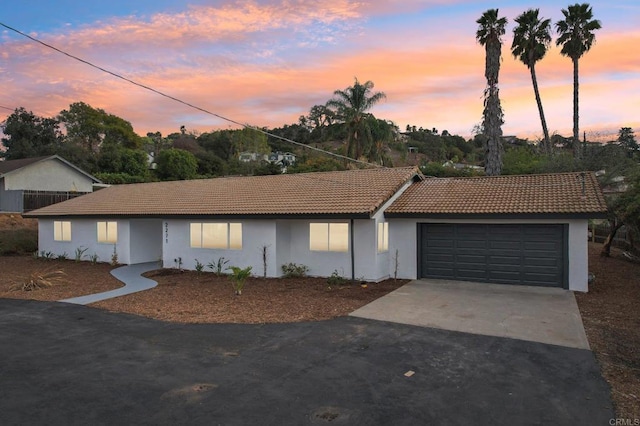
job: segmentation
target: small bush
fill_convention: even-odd
[[[3,230],[0,234],[0,255],[23,255],[32,253],[38,250],[38,234],[37,230],[27,229],[17,229],[13,230]]]
[[[89,256],[89,261],[90,259],[91,264],[97,264],[99,256],[95,253]]]
[[[245,284],[246,280],[251,274],[252,267],[250,266],[243,269],[235,266],[230,266],[232,267],[226,268],[232,271],[230,278],[232,280],[232,284],[236,295],[241,295]]]
[[[283,264],[281,267],[284,277],[288,278],[292,278],[305,277],[309,269],[306,265],[300,265],[293,263],[289,263],[287,264]]]
[[[216,260],[218,261],[213,261],[208,264],[207,263],[207,268],[211,269],[216,275],[221,275],[223,274],[224,266],[229,263],[229,260],[227,260],[223,257],[221,257]]]
[[[88,249],[89,248],[84,248],[81,246],[75,249],[75,260],[76,262],[80,262],[83,258],[85,254],[85,253]]]
[[[327,285],[328,283],[329,287],[336,286],[344,285],[347,281],[337,270],[334,270],[334,271],[331,275],[327,280]]]
[[[113,252],[111,258],[111,265],[113,266],[117,266],[119,263],[118,254],[116,249],[116,245],[114,243],[114,247]]]
[[[195,269],[198,274],[200,274],[203,272],[204,268],[204,264],[203,264],[197,259],[195,259]]]
[[[56,260],[66,260],[68,258],[68,254],[65,252],[63,252],[63,253],[56,256]]]

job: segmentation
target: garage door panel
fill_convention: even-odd
[[[421,276],[497,283],[562,287],[565,279],[565,238],[563,225],[534,225],[526,224],[512,225],[490,224],[422,224],[421,229]]]
[[[480,264],[484,265],[486,262],[486,257],[482,255],[471,255],[458,254],[455,258],[456,262],[459,264]]]
[[[486,249],[486,241],[482,240],[461,240],[463,241],[458,240],[456,246],[459,249],[463,249],[468,248],[484,250]]]

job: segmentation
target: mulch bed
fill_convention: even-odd
[[[291,278],[267,279],[252,277],[248,279],[241,295],[235,295],[230,279],[226,276],[218,276],[212,273],[197,273],[192,271],[162,270],[150,272],[144,275],[158,282],[158,287],[152,290],[96,303],[92,306],[119,312],[128,312],[163,320],[186,323],[277,323],[324,320],[346,315],[358,308],[402,286],[407,280],[388,280],[378,283],[345,283],[335,286],[329,286],[326,278]]]
[[[591,285],[589,293],[576,293],[576,297],[591,348],[600,363],[603,375],[612,387],[612,397],[619,418],[632,419],[640,419],[640,264],[633,263],[623,258],[619,250],[612,248],[612,257],[606,258],[599,255],[602,244],[589,243],[589,268],[596,278],[595,282]]]
[[[108,273],[114,268],[110,265],[103,263],[92,264],[88,262],[76,262],[72,260],[53,260],[35,259],[30,256],[0,256],[0,298],[30,299],[44,301],[54,301],[121,288],[123,284]],[[47,271],[64,271],[61,282],[51,287],[32,291],[12,290],[11,287],[29,280],[31,273],[42,273]]]

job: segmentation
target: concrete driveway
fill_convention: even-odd
[[[463,425],[476,424],[509,425],[571,424],[604,425],[615,417],[606,384],[590,351],[524,341],[346,317],[324,322],[257,325],[226,324],[188,325],[167,323],[124,314],[115,314],[80,305],[0,299],[0,418],[2,425],[104,425],[125,424],[148,425],[254,425],[406,425],[429,424]]]
[[[504,285],[429,279],[413,281],[391,293],[355,311],[351,315],[357,317],[471,333],[519,339],[576,348],[590,349],[578,307],[573,293],[567,290],[552,288]]]

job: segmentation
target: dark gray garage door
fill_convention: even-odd
[[[566,281],[565,234],[563,225],[513,225],[473,224],[419,224],[420,248],[420,276],[424,278],[437,278],[496,283],[564,287]]]

